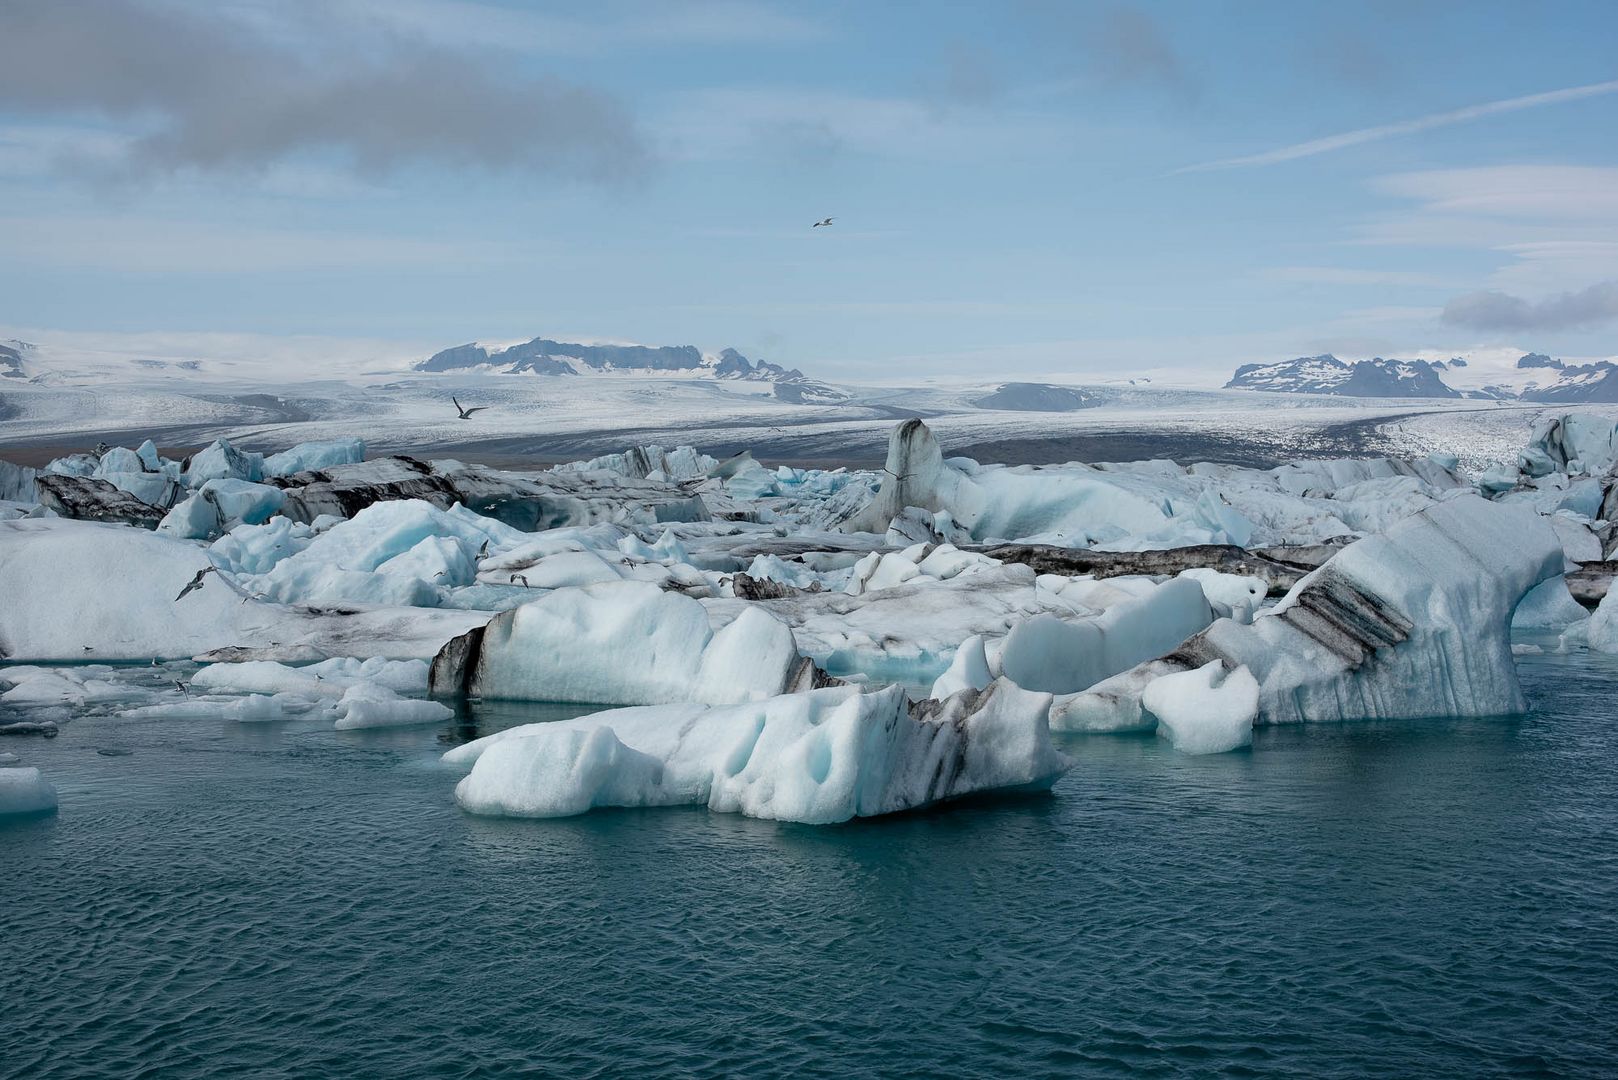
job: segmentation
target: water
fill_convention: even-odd
[[[1074,739],[1082,764],[1048,796],[824,828],[783,825],[693,810],[610,811],[554,822],[485,821],[458,812],[436,758],[454,729],[345,734],[297,720],[260,729],[226,722],[77,720],[56,739],[4,741],[58,784],[63,806],[57,818],[0,827],[0,1076],[29,1077],[707,1076],[1425,1075],[1614,1075],[1618,1067],[1618,660],[1544,655],[1521,664],[1536,711],[1518,719],[1335,726],[1260,731],[1252,752],[1191,760],[1141,736]],[[485,728],[522,717],[483,715]]]

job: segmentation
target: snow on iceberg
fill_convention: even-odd
[[[1529,591],[1562,573],[1562,550],[1553,530],[1537,515],[1468,495],[1435,504],[1380,534],[1349,545],[1319,569],[1304,577],[1275,608],[1246,625],[1222,619],[1168,654],[1055,704],[1051,724],[1059,729],[1094,730],[1139,728],[1143,724],[1142,697],[1159,678],[1221,661],[1231,670],[1246,665],[1260,685],[1258,722],[1275,723],[1353,719],[1476,716],[1516,713],[1527,707],[1512,662],[1508,629],[1514,611]]]
[[[59,805],[56,789],[42,777],[39,770],[34,767],[0,767],[0,818],[44,815],[55,811]]]
[[[831,688],[728,707],[685,705],[615,710],[573,720],[512,729],[450,751],[445,761],[473,766],[455,789],[458,803],[472,813],[524,817],[566,816],[601,806],[707,805],[711,810],[822,825],[910,809],[981,792],[1044,789],[1072,765],[1053,747],[1046,718],[1050,698],[1000,681],[981,691],[972,690],[910,707],[899,687],[864,695],[851,687]]]

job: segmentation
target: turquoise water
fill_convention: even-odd
[[[1426,1075],[1615,1075],[1618,1065],[1618,665],[1612,658],[1543,656],[1521,664],[1536,711],[1516,719],[1264,729],[1251,752],[1186,759],[1148,737],[1087,737],[1067,744],[1082,763],[1051,795],[823,828],[782,825],[693,810],[613,811],[553,822],[480,820],[458,812],[435,754],[469,732],[529,718],[516,713],[478,715],[465,727],[343,734],[309,721],[254,727],[219,721],[78,719],[55,740],[4,740],[60,788],[59,816],[0,827],[0,1075],[11,1077],[714,1076]]]

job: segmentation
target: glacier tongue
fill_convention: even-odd
[[[530,817],[565,816],[604,806],[706,805],[713,810],[763,818],[822,824],[905,810],[980,792],[1047,787],[1071,765],[1052,745],[1047,722],[1050,696],[1024,691],[1002,680],[982,691],[970,690],[910,708],[898,687],[863,695],[850,686],[777,697],[751,704],[711,708],[691,704],[614,710],[572,720],[508,730],[448,752],[446,762],[473,765],[455,790],[461,807],[478,814]]]

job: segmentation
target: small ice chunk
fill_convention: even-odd
[[[1259,705],[1259,683],[1244,665],[1227,674],[1223,662],[1216,659],[1196,669],[1161,676],[1147,685],[1141,699],[1142,706],[1159,720],[1159,732],[1169,738],[1176,749],[1189,754],[1221,753],[1249,744]]]
[[[438,723],[451,718],[454,711],[438,702],[404,698],[382,685],[370,682],[360,682],[348,688],[338,702],[335,726],[339,730]]]
[[[964,641],[957,649],[948,669],[934,681],[929,695],[935,699],[944,699],[964,689],[982,690],[993,680],[987,659],[982,635],[973,635]]]
[[[0,768],[0,818],[11,816],[35,816],[54,812],[58,806],[58,797],[55,788],[42,778],[39,770],[33,767]]]

